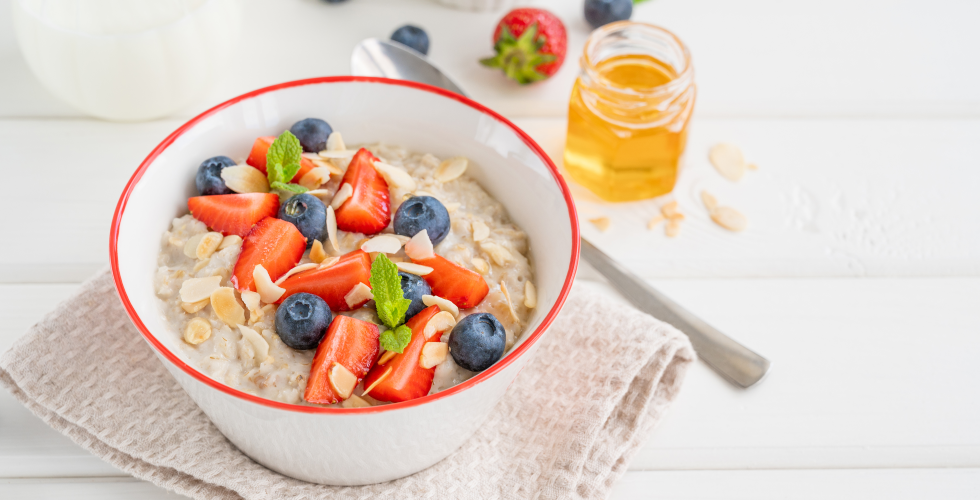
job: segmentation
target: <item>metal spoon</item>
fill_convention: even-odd
[[[700,358],[731,383],[743,388],[749,387],[760,381],[768,372],[770,365],[768,360],[722,333],[662,294],[583,238],[581,242],[581,256],[609,281],[611,285],[637,308],[678,328],[689,337]],[[370,76],[417,81],[439,87],[466,96],[461,88],[419,53],[400,44],[378,39],[366,39],[354,48],[351,60],[351,71],[354,76]]]

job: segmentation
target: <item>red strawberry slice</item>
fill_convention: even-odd
[[[254,224],[266,217],[275,217],[279,208],[279,196],[273,193],[249,193],[241,194],[215,195],[192,197],[188,199],[188,207],[192,215],[209,227],[226,235],[234,234],[244,238],[249,232]]]
[[[379,328],[374,324],[346,316],[337,315],[332,321],[324,338],[317,348],[311,367],[304,398],[307,402],[319,404],[334,404],[342,399],[331,386],[329,374],[334,364],[338,363],[355,375],[359,381],[366,375],[380,353]]]
[[[424,259],[411,259],[414,263],[433,268],[432,272],[423,277],[430,286],[434,295],[444,298],[452,302],[461,309],[473,308],[480,303],[489,292],[489,287],[481,275],[456,264],[438,255]]]
[[[267,153],[269,148],[276,137],[269,136],[256,139],[246,163],[267,174]],[[302,158],[300,164],[300,169],[290,182],[297,183],[302,177],[316,166],[312,161],[306,158]]]
[[[440,312],[438,306],[430,306],[412,317],[406,324],[412,331],[412,338],[402,353],[396,354],[383,365],[376,365],[364,379],[364,389],[371,388],[369,395],[379,401],[396,402],[407,401],[427,395],[431,388],[436,368],[422,368],[419,363],[422,350],[426,342],[437,342],[444,332],[436,332],[429,338],[424,337],[424,328],[430,319]]]
[[[362,148],[353,157],[340,184],[349,183],[353,189],[353,195],[336,210],[337,229],[353,232],[359,232],[369,235],[378,233],[388,226],[391,218],[390,210],[389,189],[386,182],[373,166],[373,162],[378,160],[370,152]]]
[[[280,299],[280,303],[292,294],[303,292],[310,293],[321,297],[333,311],[345,311],[353,309],[346,302],[345,297],[359,282],[370,286],[370,274],[372,261],[369,254],[361,250],[356,250],[341,257],[337,263],[325,269],[316,269],[291,276],[278,286],[287,290]],[[354,310],[364,305],[365,301],[355,305]]]
[[[255,291],[253,276],[254,267],[260,264],[268,271],[272,280],[276,280],[295,266],[303,256],[306,246],[306,239],[293,224],[273,217],[266,217],[257,223],[244,239],[241,252],[235,265],[231,283],[240,291],[250,290]]]

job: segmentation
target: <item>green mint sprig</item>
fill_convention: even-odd
[[[378,255],[372,264],[370,282],[379,319],[391,329],[381,333],[380,342],[382,347],[386,350],[402,353],[411,339],[411,329],[403,325],[411,300],[404,298],[397,266],[383,253]]]
[[[302,147],[298,139],[288,129],[278,136],[269,147],[266,158],[268,180],[270,188],[285,192],[299,194],[308,191],[304,186],[289,182],[301,168],[300,163],[302,159]]]

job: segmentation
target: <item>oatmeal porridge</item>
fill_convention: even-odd
[[[154,283],[165,316],[192,364],[215,380],[254,395],[293,404],[357,407],[404,401],[445,390],[486,369],[510,350],[522,333],[537,302],[526,234],[511,222],[504,208],[467,175],[467,158],[441,158],[381,143],[348,149],[323,120],[305,119],[278,137],[259,138],[245,163],[218,156],[204,161],[195,179],[200,196],[188,199],[189,214],[176,218],[163,236]]]

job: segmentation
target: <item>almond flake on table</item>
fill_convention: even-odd
[[[708,192],[702,189],[701,195],[701,199],[709,213],[719,206],[716,198]]]
[[[667,223],[665,227],[665,232],[666,236],[671,238],[675,237],[679,234],[680,226],[679,221],[675,220],[668,219]]]
[[[743,155],[740,149],[736,145],[728,143],[720,143],[713,146],[709,152],[709,159],[712,164],[719,173],[726,178],[732,181],[739,181],[743,176],[746,169],[746,163]]]
[[[712,220],[722,227],[735,232],[739,232],[745,230],[748,224],[747,218],[742,214],[733,208],[722,206],[711,211],[710,215]]]
[[[270,189],[267,176],[257,169],[249,165],[237,165],[221,169],[220,176],[228,188],[237,193],[268,193]]]
[[[601,231],[604,232],[610,228],[611,224],[611,220],[607,217],[602,216],[604,217],[600,217],[588,219],[588,221]]]
[[[678,219],[683,220],[683,214],[681,214],[678,208],[678,204],[676,200],[669,202],[661,207],[661,213],[666,219],[671,220]]]
[[[760,169],[759,168],[758,165],[754,163],[751,163],[747,165],[747,169],[750,170],[756,171]]]
[[[651,230],[666,219],[662,214],[657,214],[650,219],[647,224],[647,228]]]

